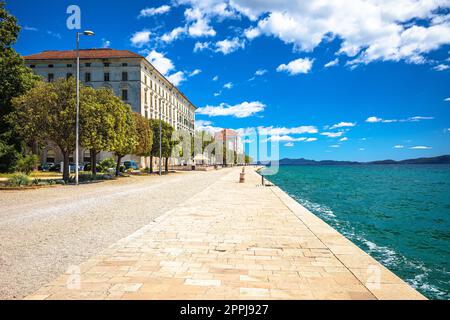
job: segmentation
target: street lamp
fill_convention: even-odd
[[[79,183],[79,107],[80,99],[79,95],[80,69],[80,63],[79,44],[81,35],[90,36],[94,35],[93,31],[87,30],[83,32],[76,32],[76,40],[77,62],[77,73],[76,96],[77,94],[76,101],[76,151],[75,159],[76,157],[75,164],[75,182],[77,186]]]
[[[162,174],[162,167],[161,169],[162,163],[162,105],[164,102],[162,98],[160,98],[159,113],[159,176],[163,175]]]

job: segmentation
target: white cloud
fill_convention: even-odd
[[[449,98],[445,98],[444,101],[449,102],[450,100],[450,96]]]
[[[152,50],[148,55],[146,58],[161,74],[166,75],[168,74],[168,72],[174,69],[174,65],[172,61],[168,58],[164,56],[165,55],[154,50]]]
[[[200,120],[196,120],[195,123],[195,130],[198,131],[205,131],[210,133],[214,133],[222,130],[224,128],[218,127],[216,127],[211,124],[214,124],[210,121]]]
[[[332,145],[328,147],[332,148],[338,148],[341,146],[339,145]]]
[[[211,43],[209,42],[196,42],[194,46],[194,47],[193,51],[195,52],[202,51],[207,49],[211,49],[210,48]]]
[[[163,14],[167,13],[170,11],[171,7],[167,5],[162,5],[162,6],[155,8],[150,8],[142,9],[138,17],[146,17]]]
[[[411,147],[410,149],[417,150],[423,150],[432,149],[432,147],[426,146],[413,146],[415,147]]]
[[[319,134],[326,136],[330,138],[335,138],[340,137],[345,133],[342,131],[338,132],[323,132]]]
[[[232,39],[226,39],[215,43],[215,52],[220,52],[224,54],[225,55],[229,54],[237,50],[242,48],[243,50],[245,47],[245,41],[239,39],[239,38],[236,37]]]
[[[255,72],[255,76],[262,76],[268,72],[266,69],[260,69]]]
[[[233,83],[231,82],[227,82],[229,83],[224,84],[223,88],[228,89],[234,88],[233,87]]]
[[[25,26],[24,25],[23,30],[30,31],[36,31],[34,32],[38,31],[38,29],[34,27]]]
[[[304,141],[307,142],[312,142],[317,141],[317,138],[308,138]]]
[[[329,128],[332,130],[333,129],[345,127],[352,127],[356,126],[356,123],[348,122],[341,122],[337,124],[335,124]]]
[[[445,11],[437,12],[438,8],[450,7],[448,0],[423,1],[409,0],[385,1],[380,0],[330,1],[313,0],[309,1],[296,1],[284,0],[261,2],[263,1],[232,0],[233,6],[242,13],[252,19],[260,19],[252,32],[256,36],[261,34],[277,37],[286,43],[293,44],[297,50],[311,51],[323,41],[335,38],[343,39],[339,52],[355,59],[359,63],[367,63],[377,60],[405,61],[413,63],[423,62],[423,55],[450,42],[450,25],[448,15]],[[419,20],[427,20],[430,25],[424,26]]]
[[[197,113],[200,114],[207,115],[211,117],[220,116],[232,116],[238,118],[243,118],[251,116],[264,110],[266,105],[258,101],[254,101],[250,102],[243,102],[239,104],[233,106],[222,102],[219,106],[208,106],[201,108],[197,109]]]
[[[214,76],[212,80],[214,81],[218,81],[219,80],[219,76],[215,75],[217,76]]]
[[[150,38],[151,32],[147,30],[141,30],[143,31],[139,31],[133,34],[130,40],[133,46],[140,48],[149,43],[150,42]]]
[[[245,37],[250,40],[251,40],[255,38],[260,36],[261,35],[261,31],[257,28],[249,28],[244,31],[244,33]]]
[[[346,137],[344,137],[340,139],[341,142],[348,141],[348,138]]]
[[[325,64],[324,67],[327,68],[338,65],[339,63],[339,59],[337,58]]]
[[[190,73],[189,76],[190,77],[192,77],[201,73],[201,70],[200,69],[196,69]]]
[[[188,31],[189,35],[193,37],[197,37],[214,36],[216,35],[216,31],[210,26],[206,20],[200,19],[193,24],[189,26]]]
[[[294,143],[290,142],[287,143],[283,145],[286,147],[293,147],[294,145]]]
[[[298,141],[304,141],[307,139],[303,137],[295,138],[288,135],[284,135],[280,136],[278,135],[274,135],[267,139],[269,141],[276,142],[287,141],[291,142]]]
[[[367,117],[366,122],[371,123],[386,123],[405,122],[418,122],[424,120],[433,120],[434,118],[435,117],[423,116],[415,116],[404,119],[385,119],[379,118],[375,116],[372,116],[368,118]]]
[[[437,71],[443,71],[449,69],[450,67],[449,65],[441,64],[438,65],[433,68],[433,69]]]
[[[104,38],[102,40],[102,48],[109,48],[111,46],[111,42],[108,40]]]
[[[314,60],[312,60],[308,58],[300,58],[290,62],[286,65],[287,64],[282,64],[278,66],[276,70],[279,72],[286,72],[292,75],[302,74],[306,74],[311,70],[313,63]]]
[[[402,149],[405,147],[402,145],[396,145],[392,148],[397,149]]]
[[[215,93],[214,94],[215,98],[216,97],[220,96],[222,92],[220,91]]]
[[[186,29],[183,27],[176,27],[178,28],[174,28],[172,31],[161,36],[161,41],[168,43],[169,43],[177,39],[186,33]],[[194,50],[195,52],[195,47]]]
[[[266,127],[261,127],[263,126],[257,128],[260,134],[275,136],[287,135],[292,134],[313,134],[318,133],[318,131],[317,127],[313,126],[301,126],[289,128],[283,127],[272,127],[274,126]]]
[[[167,76],[167,78],[173,85],[178,86],[184,81],[186,80],[184,72],[180,71],[176,72]]]
[[[365,148],[360,148],[359,151],[365,151]]]

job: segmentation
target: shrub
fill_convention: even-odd
[[[0,140],[0,172],[12,172],[14,169],[20,156],[20,154],[13,145],[9,145],[4,141]]]
[[[38,165],[39,159],[37,155],[28,155],[26,156],[21,158],[17,161],[16,168],[17,171],[24,173],[28,176],[33,170]]]
[[[111,168],[115,169],[117,163],[113,160],[115,159],[110,158],[106,158],[99,163],[99,164],[102,169],[104,169],[101,171],[106,171]]]
[[[22,173],[17,173],[19,174],[15,174],[9,179],[7,184],[12,187],[18,187],[27,186],[31,184],[31,182],[30,178],[26,175]]]

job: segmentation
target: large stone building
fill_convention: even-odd
[[[185,130],[194,134],[195,112],[196,108],[182,92],[171,83],[146,59],[142,56],[127,50],[101,49],[81,49],[80,54],[80,80],[85,84],[95,88],[104,87],[109,87],[120,97],[131,106],[132,110],[149,119],[159,119],[160,115],[162,120],[170,124],[177,130]],[[76,76],[76,50],[62,51],[52,50],[30,55],[25,57],[26,63],[34,72],[45,80],[50,82],[56,79]],[[58,162],[62,161],[60,154],[53,146],[49,146],[44,152],[42,162]],[[89,159],[89,150],[80,150],[80,159],[86,163]],[[139,159],[142,167],[148,165],[144,159]],[[110,155],[106,153],[101,153],[100,159]]]

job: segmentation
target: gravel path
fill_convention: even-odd
[[[204,189],[230,171],[224,170],[204,172],[184,172],[162,177],[135,177],[96,184],[50,188],[28,191],[0,191],[0,299],[19,299],[33,292],[67,270],[69,266],[79,264],[122,238],[127,236],[150,222],[155,218]]]

